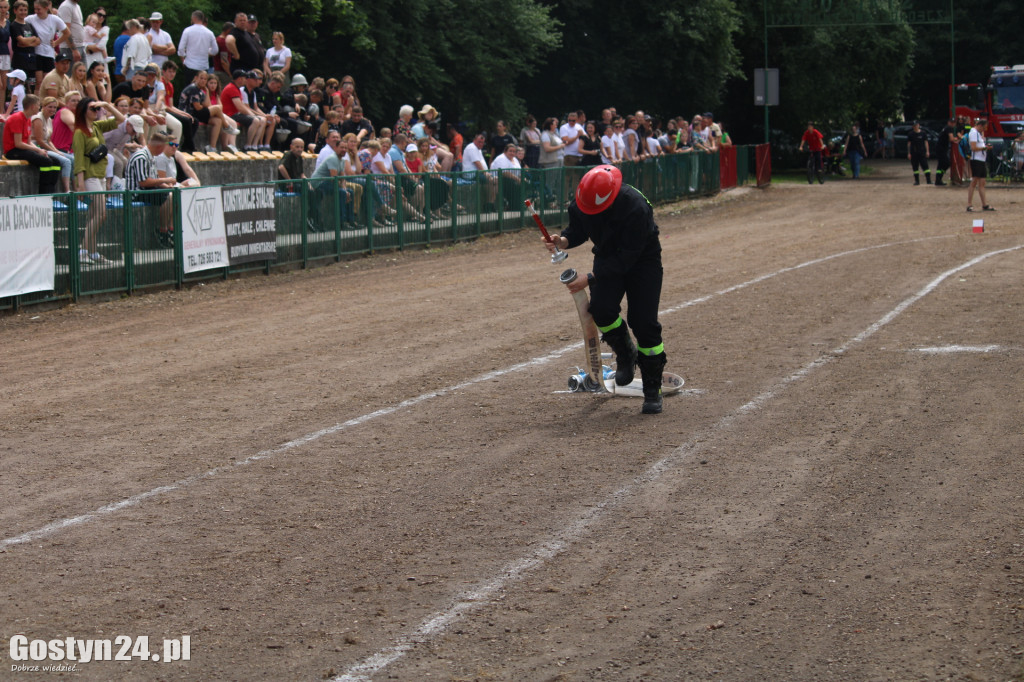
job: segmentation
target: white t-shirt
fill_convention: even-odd
[[[483,156],[481,149],[471,142],[466,147],[463,153],[463,171],[474,171],[482,169],[486,169],[486,162]],[[479,167],[476,163],[479,162]]]
[[[152,51],[149,43],[145,35],[140,32],[131,36],[124,47],[122,55],[122,72],[126,74],[133,69],[142,69],[148,64],[152,55]]]
[[[662,152],[661,145],[655,137],[648,137],[647,140],[648,154],[654,156],[660,155]]]
[[[564,149],[564,156],[572,156],[581,157],[582,153],[580,150],[581,140],[585,133],[584,128],[578,123],[574,124],[566,123],[561,126],[559,130],[559,134],[563,139],[568,138],[572,138],[575,133],[579,133],[579,137],[574,141],[568,143]]]
[[[20,83],[12,89],[12,100],[16,99],[16,105],[13,112],[18,112],[23,111],[23,102],[26,95],[24,85]]]
[[[50,14],[44,19],[40,19],[37,15],[33,14],[26,18],[26,23],[30,24],[35,30],[37,35],[40,39],[41,43],[35,47],[35,54],[53,59],[56,55],[52,42],[55,36],[63,32],[67,27],[64,21],[56,14]]]
[[[987,157],[987,152],[984,148],[986,145],[986,140],[982,133],[976,128],[972,128],[969,133],[968,139],[971,146],[971,160],[985,162]],[[980,151],[976,150],[976,146],[980,146],[983,148]]]
[[[153,87],[153,90],[148,100],[149,103],[155,112],[163,109],[158,104],[165,102],[166,91],[166,87],[162,80],[158,78]]]
[[[146,34],[152,38],[151,46],[160,46],[173,45],[173,40],[170,34],[164,30],[157,31],[150,29]],[[163,64],[167,61],[168,56],[152,53],[152,62],[157,64],[162,69]]]
[[[377,174],[383,173],[380,168],[382,165],[385,170],[383,172],[390,173],[394,173],[394,168],[393,163],[389,154],[384,154],[381,152],[377,152],[373,158],[371,164],[371,172]]]
[[[614,156],[614,150],[616,145],[613,137],[607,132],[601,139],[601,159],[603,164],[609,164],[613,162]],[[609,132],[611,129],[609,126]]]
[[[275,71],[283,69],[288,58],[292,57],[292,51],[286,46],[279,51],[272,47],[266,51],[266,59],[271,71]]]
[[[493,159],[490,169],[495,170],[521,170],[521,165],[518,158],[514,157],[511,159],[508,158],[507,154],[503,153]]]
[[[177,169],[175,161],[173,157],[169,157],[165,154],[162,153],[154,157],[153,162],[157,172],[163,171],[166,177],[177,177]]]
[[[317,158],[314,165],[314,169],[322,164],[323,161],[332,154],[336,154],[335,150],[329,146],[325,145],[318,154]]]
[[[620,160],[624,158],[625,142],[621,133],[616,132],[612,136],[616,151],[616,158],[620,159]]]
[[[70,29],[72,42],[76,48],[80,48],[84,46],[86,42],[83,23],[83,14],[79,3],[72,0],[65,0],[60,5],[57,11],[58,15]]]

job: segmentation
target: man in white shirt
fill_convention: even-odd
[[[142,30],[141,24],[135,18],[126,22],[130,37],[125,45],[122,55],[122,72],[127,80],[131,79],[135,73],[140,71],[148,65],[152,56],[150,44]]]
[[[184,29],[179,42],[178,53],[183,61],[186,83],[191,83],[198,71],[209,71],[210,58],[218,55],[218,48],[215,34],[205,26],[206,17],[202,11],[196,9],[191,16],[192,24]]]
[[[487,165],[482,150],[486,142],[486,133],[481,131],[476,134],[472,141],[463,152],[463,170],[469,179],[483,179],[487,184],[488,203],[493,203],[496,195],[496,179],[488,173],[476,173],[475,171],[487,170]]]
[[[980,118],[968,135],[968,139],[970,147],[970,163],[972,178],[968,193],[968,199],[967,212],[974,212],[973,197],[976,187],[982,203],[982,211],[994,211],[995,209],[987,204],[985,189],[987,174],[987,158],[988,152],[992,147],[988,145],[985,136],[987,129],[988,122],[986,118]]]
[[[163,18],[161,13],[154,11],[149,18],[151,26],[150,30],[146,34],[150,39],[152,53],[152,62],[162,69],[163,65],[170,56],[176,54],[176,49],[170,34],[162,30]]]
[[[564,153],[564,166],[575,166],[580,164],[582,159],[581,144],[581,139],[585,134],[583,127],[578,124],[578,117],[576,112],[570,112],[568,115],[568,122],[560,127],[559,134],[565,144]]]
[[[77,0],[64,0],[58,8],[58,15],[64,22],[70,31],[70,40],[68,44],[74,62],[83,61],[85,57],[85,48],[86,40],[84,28],[82,10]]]
[[[338,150],[341,143],[341,136],[339,131],[332,129],[328,133],[325,145],[318,155],[314,165],[314,170],[318,167],[327,159],[332,155],[338,155]]]

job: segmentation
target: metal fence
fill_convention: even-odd
[[[53,195],[56,266],[54,290],[0,299],[0,310],[107,293],[129,293],[150,287],[171,286],[257,269],[269,273],[274,267],[305,266],[312,262],[377,251],[458,241],[534,227],[523,201],[531,198],[547,225],[554,228],[565,224],[567,205],[587,167],[564,167],[524,171],[516,178],[497,170],[430,175],[366,176],[275,183],[276,257],[270,260],[185,274],[180,239],[173,247],[162,244],[158,231],[172,226],[181,235],[181,195],[179,191],[77,193]],[[719,155],[695,153],[669,156],[621,165],[624,181],[640,190],[653,203],[662,203],[719,192]],[[738,184],[748,181],[747,160],[753,148],[738,147]],[[88,256],[93,246],[103,260],[94,263]],[[88,244],[87,254],[79,253]]]

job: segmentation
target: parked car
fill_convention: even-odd
[[[894,136],[895,158],[906,158],[908,154],[908,148],[907,135],[912,130],[913,126],[909,124],[902,124],[894,127]],[[922,125],[921,129],[926,135],[928,141],[929,151],[929,156],[935,158],[939,133]]]

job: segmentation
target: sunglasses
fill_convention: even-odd
[[[168,145],[172,147],[178,147],[179,145],[179,143],[175,142],[169,142]]]
[[[108,16],[105,14],[101,13],[97,13],[97,16],[100,18],[105,18]]]
[[[94,112],[98,112],[105,108],[101,105],[96,105],[94,106],[90,106],[89,109]]]

